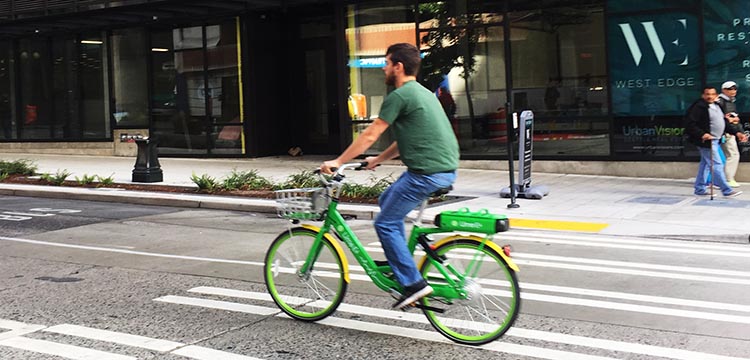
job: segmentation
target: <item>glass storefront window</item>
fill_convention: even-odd
[[[78,72],[76,46],[77,42],[74,37],[66,36],[61,37],[56,37],[52,39],[52,49],[53,65],[52,63],[54,115],[53,138],[57,139],[74,138],[82,138],[82,128],[80,125],[77,84],[78,78],[77,73]]]
[[[436,94],[451,122],[463,155],[471,155],[504,154],[506,150],[506,136],[504,124],[506,95],[505,63],[502,28],[497,26],[472,29],[460,28],[447,28],[420,33],[421,48],[424,53],[423,63],[420,81]]]
[[[16,114],[14,90],[15,83],[13,79],[15,75],[14,68],[15,62],[13,59],[12,46],[10,41],[0,41],[0,123],[2,126],[2,130],[0,133],[0,139],[7,140],[15,139],[17,134],[16,129]]]
[[[93,33],[80,36],[78,63],[78,78],[86,81],[79,81],[80,95],[80,113],[82,133],[82,138],[107,138],[111,136],[110,131],[109,115],[106,110],[105,103],[109,101],[109,96],[105,92],[107,75],[107,69],[105,65],[105,45],[101,33]]]
[[[19,95],[21,106],[21,122],[22,126],[21,139],[47,139],[51,137],[50,130],[52,123],[53,105],[50,100],[51,96],[49,63],[50,59],[49,49],[46,38],[31,38],[20,40],[18,49],[20,81],[23,85]]]
[[[244,149],[243,119],[241,109],[240,82],[240,64],[238,52],[239,46],[237,36],[238,23],[234,22],[228,22],[223,24],[206,27],[206,37],[209,93],[208,106],[213,146],[212,153],[223,154],[242,154]]]
[[[242,154],[244,150],[243,120],[241,114],[237,25],[236,20],[222,24],[199,27],[182,28],[152,33],[153,78],[152,83],[152,108],[153,130],[159,141],[160,152],[166,154]]]
[[[385,53],[389,45],[403,42],[416,44],[416,28],[414,20],[414,12],[413,1],[391,1],[364,5],[348,5],[347,10],[347,22],[346,35],[348,56],[349,86],[349,108],[353,123],[353,136],[355,137],[377,117],[384,98],[388,91],[387,87],[384,82],[384,76],[382,68],[385,64]],[[383,150],[393,141],[389,134],[384,134],[381,138],[370,150],[374,152]]]
[[[419,2],[418,21],[421,29],[428,29],[432,28],[480,25],[494,24],[499,25],[503,22],[504,1],[500,0],[460,0],[456,1],[429,1]]]
[[[197,92],[203,85],[202,77],[203,67],[202,38],[202,27],[167,30],[151,33],[151,44],[153,77],[152,82],[152,129],[159,142],[160,153],[169,154],[206,154],[205,111],[205,103]],[[191,50],[184,49],[192,46]]]
[[[529,109],[535,112],[535,135],[539,141],[535,145],[535,155],[591,155],[600,156],[609,154],[609,116],[603,5],[584,5],[511,12],[509,16],[512,59],[513,92],[512,97],[516,110]]]
[[[134,128],[145,128],[149,127],[148,108],[148,102],[147,85],[147,63],[148,55],[146,47],[146,33],[144,29],[127,29],[125,30],[115,30],[110,37],[112,80],[113,78],[112,94],[114,106],[112,110],[111,115],[117,127]]]

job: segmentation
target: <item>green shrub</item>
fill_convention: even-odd
[[[33,161],[29,160],[16,160],[14,161],[0,161],[0,173],[4,173],[10,175],[18,175],[31,176],[35,175],[38,168]]]
[[[276,190],[286,189],[320,187],[320,182],[318,176],[312,171],[305,170],[295,174],[290,175],[285,182],[278,184],[274,185],[273,189]]]
[[[95,175],[97,179],[98,177],[99,182],[98,187],[103,187],[112,186],[114,183],[114,174],[112,174],[108,177],[103,177],[99,175]]]
[[[206,174],[199,176],[198,177],[194,172],[191,177],[191,180],[198,186],[200,190],[204,190],[209,192],[213,192],[219,189],[220,187],[216,179]]]
[[[0,182],[4,181],[5,180],[9,177],[9,174],[8,174],[4,172],[0,172]]]
[[[87,185],[91,184],[96,180],[97,176],[98,175],[93,175],[89,176],[88,174],[83,174],[81,178],[80,179],[77,175],[75,178],[76,182],[81,185]]]
[[[379,179],[371,177],[368,184],[356,184],[350,183],[344,184],[341,191],[341,195],[347,197],[362,198],[367,199],[378,198],[386,188],[396,180],[390,175]]]
[[[71,174],[66,168],[62,170],[58,170],[55,175],[49,173],[45,173],[41,175],[41,179],[46,181],[53,185],[58,186],[62,185],[65,181]]]
[[[235,169],[233,169],[231,174],[224,179],[220,187],[226,190],[263,190],[272,188],[273,184],[267,179],[258,174],[257,170],[252,170],[239,172]]]

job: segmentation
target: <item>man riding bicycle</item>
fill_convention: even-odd
[[[336,159],[324,162],[320,168],[323,173],[329,173],[363,153],[391,126],[396,140],[385,150],[377,156],[366,158],[368,169],[372,169],[384,161],[399,157],[408,169],[379,197],[380,213],[375,220],[374,225],[388,262],[396,279],[404,288],[403,295],[392,307],[401,309],[432,293],[432,289],[422,277],[407,247],[404,220],[407,214],[436,191],[448,187],[455,181],[459,158],[459,147],[450,123],[435,95],[416,81],[421,59],[419,51],[413,44],[401,43],[392,45],[386,51],[385,84],[397,88],[384,99],[378,118]]]

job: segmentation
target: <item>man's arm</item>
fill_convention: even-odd
[[[399,154],[397,142],[394,141],[387,149],[382,152],[377,156],[367,157],[366,160],[368,163],[367,169],[371,170],[384,161],[390,160],[399,156]]]
[[[389,127],[388,123],[381,119],[379,117],[373,121],[341,155],[335,159],[323,163],[320,168],[323,173],[332,173],[331,168],[338,167],[347,162],[353,159],[368,149],[382,134]]]

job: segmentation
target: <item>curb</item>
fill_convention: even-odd
[[[41,185],[16,185],[0,184],[0,195],[93,201],[142,205],[194,208],[265,213],[270,214],[276,213],[276,205],[274,200],[259,199],[195,194],[167,194],[154,192],[101,188],[102,189],[53,187]],[[342,215],[353,216],[359,219],[372,220],[378,211],[371,206],[361,205],[341,205],[339,208]]]

